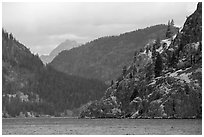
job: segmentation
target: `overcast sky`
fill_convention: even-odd
[[[169,19],[174,19],[175,25],[182,26],[187,17],[195,11],[197,3],[127,3],[24,3],[13,3],[2,3],[2,25],[8,32],[12,32],[14,36],[34,53],[43,54],[47,54],[59,44],[67,39],[74,40],[81,43],[84,43],[102,36],[113,35],[118,35],[118,34],[150,26],[157,24],[167,24]]]

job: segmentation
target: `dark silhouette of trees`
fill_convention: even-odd
[[[155,74],[155,78],[160,76],[162,72],[162,68],[163,70],[162,65],[162,60],[161,56],[157,51],[156,56],[155,66],[154,70]]]
[[[157,49],[161,46],[160,42],[160,38],[158,36],[155,42],[155,48]]]
[[[150,47],[146,46],[146,54],[150,53],[149,52],[149,48]]]
[[[172,28],[174,25],[174,20],[172,19],[170,24]]]
[[[156,44],[153,44],[152,49],[152,60],[154,64],[156,57]]]
[[[176,53],[174,52],[173,51],[172,56],[170,56],[169,60],[170,58],[169,63],[169,67],[174,67],[174,69],[177,65],[177,61],[178,63]]]
[[[122,70],[122,75],[125,76],[127,71],[127,66],[124,66]]]
[[[131,101],[136,97],[139,96],[139,91],[138,93],[137,87],[135,87],[133,92],[130,98],[130,102]]]
[[[140,48],[140,52],[143,52],[143,48]]]
[[[134,52],[133,63],[135,63],[137,59],[138,51],[136,51]]]
[[[13,116],[17,116],[21,112],[30,112],[32,111],[41,114],[52,114],[50,115],[58,114],[68,109],[72,109],[77,108],[91,100],[99,99],[103,96],[104,92],[107,87],[104,83],[98,80],[92,79],[88,79],[75,76],[68,75],[53,69],[51,65],[44,66],[38,55],[32,54],[29,49],[14,39],[12,34],[9,34],[2,29],[2,53],[3,61],[6,65],[2,67],[3,72],[2,77],[3,84],[2,93],[5,96],[8,94],[16,95],[18,90],[25,95],[28,95],[29,101],[27,102],[22,102],[19,97],[15,97],[9,100],[7,97],[3,98],[4,107],[4,111]],[[8,80],[7,76],[11,75],[11,71],[15,74],[13,81]],[[35,102],[35,95],[39,95],[41,102]],[[24,86],[18,86],[25,82]]]
[[[10,33],[9,36],[9,37],[12,41],[14,38],[12,33]]]
[[[113,80],[111,80],[111,87],[114,83]]]
[[[198,48],[201,53],[202,51],[202,42],[199,42],[199,48]]]
[[[133,78],[133,74],[131,72],[129,75],[130,80],[131,79]]]
[[[174,20],[172,19],[170,23],[170,19],[168,22],[166,34],[166,38],[171,38],[173,34],[172,29],[174,26]]]

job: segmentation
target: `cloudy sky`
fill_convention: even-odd
[[[128,31],[132,31],[141,28],[143,28],[157,24],[167,24],[169,19],[174,19],[175,25],[182,26],[187,16],[188,16],[195,11],[197,3],[177,3],[179,2],[171,3],[102,3],[41,3],[13,3],[2,3],[2,25],[8,32],[12,32],[17,39],[28,47],[34,53],[43,54],[47,54],[59,44],[67,39],[74,40],[81,43],[84,43],[102,36],[113,35],[117,35]]]

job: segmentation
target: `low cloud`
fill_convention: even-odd
[[[75,35],[76,34],[70,34],[69,33],[65,34],[53,35],[48,36],[50,40],[51,39],[54,40],[52,39],[63,41],[67,40],[65,39],[74,40],[79,42],[83,42],[82,43],[86,41],[88,39],[90,39],[88,37]]]
[[[28,47],[35,53],[43,54],[47,54],[54,48],[66,39],[75,40],[80,43],[84,43],[95,39],[99,37],[110,35],[118,35],[122,33],[135,30],[140,28],[144,28],[152,25],[164,23],[166,24],[169,19],[174,19],[176,25],[181,26],[184,22],[187,16],[191,14],[196,8],[196,3],[149,3],[81,3],[22,3],[2,3],[2,24],[4,28],[8,31],[13,33],[16,38]]]

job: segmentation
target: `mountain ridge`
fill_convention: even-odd
[[[198,2],[196,11],[190,16],[186,20],[183,27],[176,36],[165,39],[161,41],[157,40],[145,47],[144,51],[136,52],[132,62],[128,67],[123,68],[122,74],[120,76],[117,80],[112,82],[111,86],[107,89],[104,96],[99,100],[90,102],[84,106],[80,114],[80,118],[202,118],[202,36],[202,3]]]
[[[54,69],[49,65],[44,65],[40,59],[38,55],[32,54],[29,49],[19,42],[13,37],[12,33],[8,33],[2,28],[2,90],[2,107],[3,117],[9,117],[28,116],[34,117],[44,115],[61,116],[65,116],[68,110],[70,112],[75,111],[75,116],[77,112],[77,108],[91,100],[101,98],[106,87],[104,83],[98,80],[82,78],[78,76],[73,76],[62,73],[64,72],[59,72]]]
[[[61,51],[65,50],[69,50],[76,47],[80,46],[82,44],[75,42],[77,41],[67,39],[66,41],[65,39],[65,41],[61,43],[55,48],[47,55],[41,55],[40,57],[44,64],[50,63]]]
[[[123,66],[129,64],[135,50],[136,50],[142,47],[150,40],[156,39],[158,37],[163,38],[165,37],[165,33],[167,26],[165,25],[155,25],[155,26],[144,28],[146,29],[140,29],[115,36],[111,36],[103,37],[96,39],[81,46],[77,48],[72,49],[68,51],[63,51],[56,56],[50,64],[56,69],[60,71],[64,72],[68,74],[77,75],[88,78],[93,78],[98,79],[104,81],[111,81],[111,79],[116,79],[119,73]],[[174,28],[172,33],[176,33],[178,29]]]

